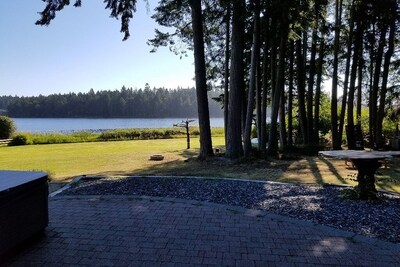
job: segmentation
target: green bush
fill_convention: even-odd
[[[255,127],[252,127],[251,132],[251,138],[258,138],[257,133],[257,127],[253,126]]]
[[[133,130],[125,129],[121,129],[119,130],[110,130],[102,132],[99,137],[99,140],[106,141],[125,140],[132,140],[139,139],[140,135],[140,133],[138,130],[132,129]]]
[[[15,125],[13,120],[6,116],[0,116],[0,139],[7,139],[11,138],[14,133],[16,129]]]
[[[102,132],[99,136],[99,140],[104,141],[128,140],[140,140],[159,139],[163,139],[172,138],[178,136],[182,136],[182,132],[174,129],[118,129],[116,130],[111,130]]]
[[[200,135],[200,131],[197,129],[193,130],[191,130],[190,133],[191,136],[199,136]]]
[[[11,146],[15,146],[26,145],[30,144],[30,142],[27,136],[23,134],[19,134],[15,136],[14,136],[12,140],[9,144]]]

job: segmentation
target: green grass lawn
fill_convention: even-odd
[[[52,181],[60,181],[69,180],[80,175],[100,175],[115,176],[138,175],[175,175],[237,178],[301,183],[326,183],[355,185],[356,170],[344,164],[344,160],[332,160],[319,157],[304,157],[293,160],[258,160],[233,162],[221,157],[205,161],[192,160],[197,155],[199,144],[198,138],[192,138],[192,149],[186,150],[186,138],[176,138],[174,139],[144,140],[105,142],[73,143],[66,144],[36,145],[10,147],[4,146],[0,147],[0,168],[6,170],[38,170],[48,172]],[[377,180],[377,186],[382,189],[400,192],[400,158],[390,161],[388,168],[382,168],[378,170]],[[223,149],[224,137],[213,137],[213,146]],[[162,154],[166,158],[162,161],[150,161],[149,157],[154,154]]]
[[[101,174],[117,174],[134,173],[138,170],[150,168],[155,165],[177,160],[183,160],[186,153],[195,153],[195,149],[199,147],[199,139],[193,138],[191,143],[194,149],[190,150],[182,149],[186,147],[186,139],[181,138],[179,139],[139,140],[129,141],[107,142],[98,142],[44,145],[38,145],[7,147],[6,146],[0,147],[0,163],[1,169],[18,170],[38,170],[48,172],[53,180],[59,180],[69,179],[75,176],[86,174],[92,175]],[[149,157],[154,154],[164,154],[165,160],[161,162],[148,161]],[[223,138],[214,138],[216,144],[223,142]]]

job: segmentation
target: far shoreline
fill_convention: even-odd
[[[127,129],[159,129],[174,128],[174,124],[180,123],[188,119],[195,121],[190,126],[195,127],[199,127],[198,118],[14,118],[10,118],[14,121],[17,127],[17,132],[42,133],[71,133],[87,131],[88,132],[98,132],[106,130]],[[217,117],[213,118],[210,118],[210,125],[212,128],[217,127],[224,127],[224,122],[222,117]]]

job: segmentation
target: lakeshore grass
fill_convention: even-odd
[[[186,136],[185,130],[179,127],[172,128],[137,129],[135,128],[129,129],[118,129],[95,132],[84,131],[68,133],[38,133],[20,132],[16,135],[25,137],[26,143],[27,145],[48,144],[77,143],[86,142],[109,141],[143,140],[160,139],[182,138]],[[212,136],[224,136],[224,129],[220,127],[211,128]],[[199,136],[199,127],[190,127],[189,135],[194,137]],[[12,141],[10,145],[14,145]]]
[[[79,175],[97,175],[115,177],[134,175],[163,175],[200,176],[214,178],[222,177],[300,183],[321,183],[356,185],[355,178],[357,171],[350,166],[345,165],[344,160],[334,160],[317,157],[301,157],[291,160],[260,160],[230,161],[221,156],[205,161],[194,160],[199,148],[199,139],[195,136],[191,141],[191,149],[186,149],[186,138],[181,138],[150,140],[141,140],[75,143],[40,145],[18,146],[9,147],[5,146],[0,147],[0,168],[11,170],[38,170],[48,172],[52,181],[67,181]],[[377,173],[377,187],[383,189],[400,193],[400,159],[393,159],[389,163],[387,168],[380,168]],[[213,136],[213,146],[224,152],[224,136]],[[161,161],[149,161],[150,156],[155,154],[162,154],[165,158]]]

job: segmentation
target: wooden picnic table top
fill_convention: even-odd
[[[393,157],[400,156],[400,151],[379,151],[357,150],[331,150],[329,151],[320,151],[319,154],[329,157],[331,157],[341,159],[348,159],[352,160],[363,159],[384,159]]]

